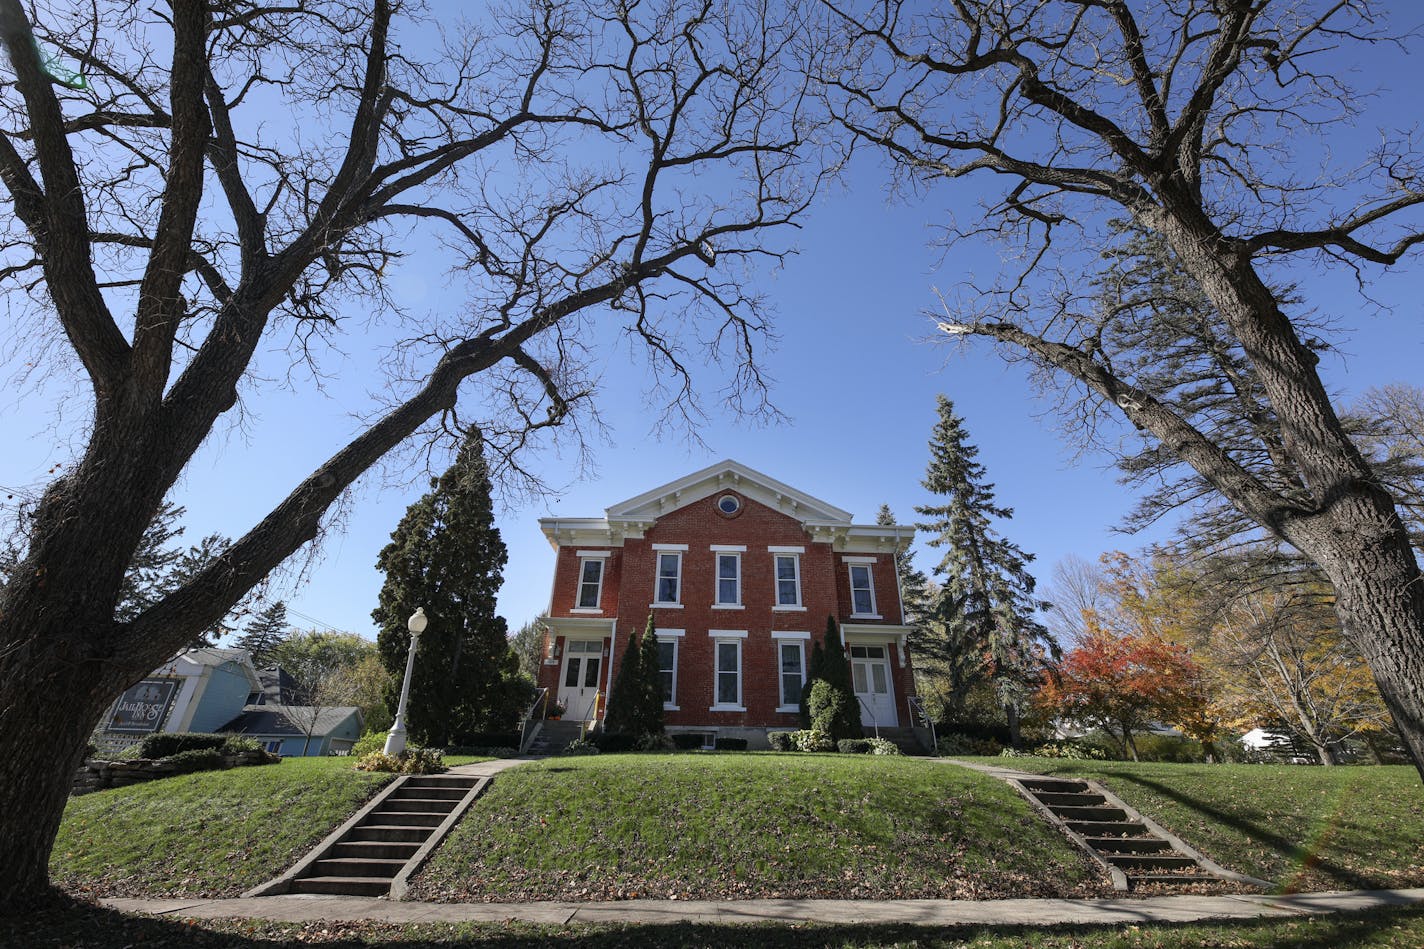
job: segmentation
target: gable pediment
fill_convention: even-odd
[[[851,525],[852,518],[850,513],[734,461],[725,460],[677,480],[643,493],[606,509],[608,523],[649,523],[672,512],[725,491],[732,491],[791,517],[807,525]]]

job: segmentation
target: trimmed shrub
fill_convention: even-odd
[[[903,754],[899,747],[893,742],[887,739],[877,737],[873,737],[865,740],[869,745],[869,753],[873,755],[896,756],[900,756]]]
[[[441,750],[429,748],[408,748],[399,755],[388,755],[383,752],[372,752],[359,759],[355,765],[356,769],[365,771],[404,774],[426,774],[441,773],[448,770],[443,763]]]
[[[673,751],[676,747],[666,734],[657,734],[649,733],[641,736],[634,742],[634,750],[641,752]]]
[[[633,734],[618,732],[614,733],[603,732],[589,737],[588,741],[603,753],[620,753],[634,750],[637,739]]]
[[[956,756],[960,755],[989,756],[999,755],[1003,750],[1003,745],[993,739],[981,738],[955,733],[939,734],[936,752],[937,756]]]
[[[363,757],[373,752],[383,752],[388,735],[386,731],[369,731],[362,735],[352,746],[351,755],[358,758]]]
[[[232,736],[206,733],[157,733],[146,736],[139,744],[139,757],[154,759],[171,757],[185,751],[207,749],[218,749]]]
[[[777,751],[791,751],[795,749],[794,738],[794,733],[789,731],[775,731],[768,733],[768,741],[772,750]]]
[[[164,760],[175,768],[175,774],[184,774],[202,771],[218,770],[224,767],[223,754],[216,748],[198,748],[179,752],[168,756]]]
[[[837,751],[843,754],[867,754],[871,752],[872,747],[869,739],[857,738],[850,738],[846,739],[842,739],[836,742]]]
[[[747,740],[744,738],[736,738],[728,737],[714,739],[714,750],[737,751],[745,751],[747,747]]]
[[[570,743],[560,754],[570,756],[593,755],[600,754],[601,750],[595,743],[587,738],[580,738]]]
[[[826,752],[835,750],[835,745],[827,733],[814,729],[809,729],[791,733],[794,746],[797,751],[810,752]]]
[[[234,755],[249,752],[263,751],[262,745],[255,739],[238,736],[228,736],[219,750],[225,755]]]
[[[701,750],[704,746],[705,739],[702,734],[690,733],[676,733],[670,736],[674,747],[678,750]]]

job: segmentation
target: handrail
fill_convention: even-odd
[[[542,722],[545,713],[540,706],[547,706],[549,690],[547,687],[540,687],[534,700],[525,714],[522,722],[519,752],[523,754],[534,737],[530,730],[533,722]]]
[[[595,694],[590,717],[581,721],[580,726],[580,739],[585,738],[589,730],[589,724],[591,720],[596,727],[601,704],[605,694],[601,691],[597,691]]]
[[[855,696],[863,710],[870,715],[869,716],[872,720],[872,724],[877,740],[879,737],[879,731],[878,716],[871,711],[870,707],[860,695]]]
[[[922,727],[928,727],[931,733],[931,750],[932,754],[938,755],[938,746],[934,720],[928,713],[920,696],[907,696],[906,699],[912,721],[918,721]]]

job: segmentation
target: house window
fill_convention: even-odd
[[[746,630],[708,630],[713,641],[714,651],[714,703],[709,710],[718,711],[746,711],[742,704],[742,643],[747,637]]]
[[[737,605],[741,604],[740,587],[740,553],[718,553],[717,558],[717,582],[716,605]]]
[[[874,590],[870,564],[851,563],[849,567],[853,616],[872,616],[876,615]]]
[[[801,606],[799,571],[799,557],[794,554],[777,554],[774,559],[777,594],[776,606]]]
[[[681,552],[659,552],[658,557],[658,569],[655,604],[680,604],[680,580],[682,556]]]
[[[278,739],[276,740],[269,740],[264,743],[264,750],[270,753],[275,754],[279,754],[284,740]]]
[[[597,609],[599,605],[603,575],[604,560],[600,558],[592,559],[585,558],[581,562],[579,589],[577,607],[581,609]]]
[[[676,679],[678,644],[677,639],[673,638],[666,639],[659,637],[658,644],[659,670],[662,698],[665,708],[676,708]]]
[[[804,647],[802,642],[784,642],[779,643],[781,707],[785,708],[790,707],[799,707],[801,692],[804,685]]]

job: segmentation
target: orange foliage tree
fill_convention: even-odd
[[[1079,644],[1064,656],[1056,675],[1042,686],[1037,695],[1039,707],[1064,721],[1101,729],[1118,741],[1125,757],[1139,760],[1134,736],[1156,722],[1183,723],[1198,716],[1207,699],[1203,672],[1184,647],[1155,635],[1116,632],[1103,625],[1096,616],[1089,616]]]

